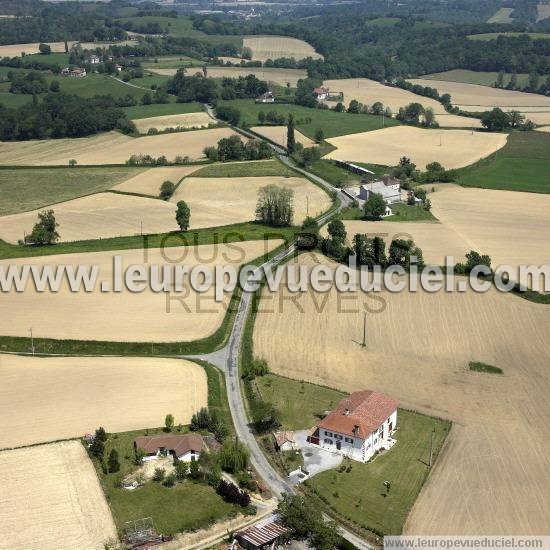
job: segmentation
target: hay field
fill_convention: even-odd
[[[535,130],[545,132],[550,132],[550,126],[543,126],[545,127],[540,127]]]
[[[138,131],[145,134],[149,129],[154,128],[160,131],[166,130],[168,128],[198,128],[207,127],[214,122],[206,112],[200,112],[198,113],[188,113],[172,115],[168,115],[139,119],[133,121]]]
[[[177,166],[152,168],[133,177],[113,187],[113,190],[148,195],[156,197],[159,195],[161,185],[165,181],[169,180],[176,184],[183,178],[199,169],[201,166]]]
[[[291,296],[287,290],[261,300],[254,333],[254,354],[267,360],[274,373],[350,391],[366,388],[385,392],[397,398],[402,406],[455,421],[449,441],[405,525],[407,534],[544,534],[548,528],[550,452],[550,406],[547,399],[550,383],[547,365],[550,352],[550,308],[492,290],[484,294],[427,292],[370,295],[297,293]],[[470,372],[467,365],[472,359],[499,366],[505,371],[502,376]],[[363,307],[367,307],[367,349],[362,348]],[[326,259],[313,255],[301,261],[310,265]]]
[[[441,127],[462,127],[473,128],[481,127],[479,120],[471,118],[447,114],[442,105],[436,100],[414,94],[401,88],[386,86],[376,81],[364,78],[357,78],[353,79],[326,80],[322,85],[328,87],[332,93],[344,92],[344,102],[347,106],[351,100],[355,99],[362,103],[370,106],[378,101],[391,109],[394,114],[398,112],[400,107],[403,107],[413,102],[421,103],[424,107],[431,107],[436,115],[436,119]]]
[[[196,411],[207,405],[207,384],[205,371],[194,363],[182,360],[151,358],[119,357],[52,357],[46,358],[0,355],[0,413],[3,419],[0,428],[0,449],[84,436],[101,425],[109,432],[120,432],[162,426],[167,412],[174,415],[176,423],[188,424]]]
[[[75,159],[79,165],[123,164],[133,155],[148,154],[154,157],[165,156],[172,161],[177,155],[188,156],[193,160],[204,158],[203,149],[208,146],[215,146],[220,139],[234,135],[233,131],[228,128],[216,128],[182,133],[173,133],[133,138],[114,132],[100,134],[86,138],[41,140],[35,140],[24,142],[0,142],[0,163],[12,165],[68,165],[69,159]]]
[[[108,192],[95,194],[50,206],[54,210],[61,242],[98,239],[111,237],[170,232],[178,229],[175,218],[175,206],[167,202],[150,198]],[[15,244],[26,235],[30,234],[34,225],[37,221],[40,210],[0,217],[0,239]]]
[[[546,3],[547,4],[539,3],[537,6],[537,22],[545,19],[550,18],[550,4]]]
[[[288,187],[294,191],[294,224],[301,224],[307,215],[307,209],[309,205],[309,215],[314,217],[329,209],[331,202],[327,194],[321,189],[304,178],[294,177],[269,176],[267,177],[247,177],[229,178],[215,177],[209,178],[201,177],[187,177],[180,185],[171,200],[174,204],[180,200],[185,200],[191,209],[191,222],[193,228],[212,227],[254,220],[258,191],[262,187],[272,184],[282,187]]]
[[[249,129],[263,136],[280,145],[286,148],[287,132],[287,126],[256,126]],[[301,143],[306,148],[314,146],[315,142],[300,132],[295,129],[295,139],[297,143]]]
[[[282,36],[252,36],[243,38],[243,47],[252,49],[252,60],[265,62],[268,58],[274,60],[280,58],[293,58],[298,61],[309,57],[313,59],[323,59],[322,55],[318,54],[312,46],[303,40]]]
[[[208,77],[213,78],[222,78],[227,77],[232,78],[236,78],[253,74],[258,78],[277,85],[286,86],[288,82],[292,87],[296,87],[298,80],[307,78],[307,71],[304,69],[266,68],[219,67],[208,67],[207,72]]]
[[[214,290],[200,294],[189,288],[188,279],[182,292],[154,292],[148,289],[138,293],[128,291],[122,282],[122,292],[101,292],[101,282],[109,282],[112,289],[114,256],[122,256],[123,269],[134,264],[144,265],[148,271],[150,265],[163,265],[177,262],[192,267],[197,264],[214,265],[240,265],[257,258],[281,244],[282,240],[250,241],[240,243],[166,248],[163,256],[159,249],[70,254],[0,262],[2,266],[13,265],[51,265],[54,269],[58,265],[98,265],[100,270],[96,287],[93,292],[71,292],[65,280],[59,292],[37,292],[29,285],[24,292],[9,292],[2,295],[2,315],[0,319],[0,335],[15,336],[27,336],[32,325],[36,346],[40,350],[40,338],[141,342],[173,342],[192,341],[212,335],[221,324],[230,298],[227,292],[222,303],[214,302]],[[181,241],[175,235],[166,244],[176,244]]]
[[[389,128],[327,139],[336,149],[327,154],[324,158],[396,166],[403,155],[409,157],[422,170],[429,162],[438,161],[447,169],[457,168],[469,165],[495,152],[506,144],[507,135],[503,134],[472,132],[467,130],[430,130],[407,126],[397,126]]]
[[[511,16],[515,8],[499,8],[487,21],[487,23],[511,23],[515,20]]]
[[[3,548],[14,550],[40,549],[45,550],[103,549],[106,542],[116,538],[116,529],[93,466],[80,442],[71,441],[0,453],[0,475],[3,487],[0,496],[0,536]]]

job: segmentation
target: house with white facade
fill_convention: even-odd
[[[275,98],[272,91],[268,90],[268,91],[262,94],[258,97],[256,98],[255,102],[258,103],[273,103],[275,102]]]
[[[316,87],[318,88],[314,88],[313,93],[317,100],[322,101],[324,101],[328,99],[329,95],[329,89],[324,87]]]
[[[361,184],[359,191],[359,200],[368,200],[371,194],[376,193],[382,195],[387,205],[399,202],[401,201],[401,195],[400,180],[390,176],[383,176],[380,180],[368,183]]]
[[[330,451],[339,453],[354,460],[366,462],[378,451],[382,449],[388,449],[396,442],[392,437],[397,425],[397,410],[398,402],[391,397],[381,393],[368,390],[364,390],[353,393],[339,403],[338,407],[324,418],[309,437],[309,442],[318,445],[322,448]]]
[[[143,460],[147,461],[170,455],[177,458],[181,461],[190,462],[198,459],[201,453],[207,449],[206,443],[201,435],[193,433],[182,435],[164,435],[142,436],[135,438],[134,445],[135,450],[141,450],[144,454]]]

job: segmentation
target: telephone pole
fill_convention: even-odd
[[[366,347],[367,343],[367,313],[365,310],[364,315],[363,334],[363,338],[362,347]]]
[[[430,447],[429,464],[429,465],[430,470],[432,466],[433,452],[433,443],[435,432],[435,428],[433,428],[431,435]]]
[[[33,356],[35,355],[35,351],[33,335],[33,331],[32,327],[30,327],[30,331],[31,345],[32,354]]]

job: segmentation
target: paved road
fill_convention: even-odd
[[[294,489],[269,463],[259,445],[252,431],[248,421],[241,391],[239,371],[239,358],[243,332],[253,293],[243,291],[229,339],[227,344],[223,349],[200,357],[218,366],[225,373],[228,399],[237,436],[248,447],[252,465],[259,475],[267,484],[275,495],[280,497],[284,492],[293,493]],[[273,144],[269,143],[281,162],[313,180],[328,191],[336,191],[340,200],[338,208],[323,215],[318,218],[319,225],[323,225],[338,212],[350,204],[352,200],[325,180],[301,168],[297,167],[282,148]],[[261,277],[263,267],[274,267],[297,250],[293,243],[271,259],[260,266],[251,274],[248,281],[258,281]],[[339,527],[342,536],[361,550],[372,550],[372,546],[347,529]],[[238,128],[232,128],[240,133],[257,140],[258,136]],[[219,122],[210,106],[206,105],[207,111],[211,118]],[[324,515],[325,519],[330,520],[328,516]]]

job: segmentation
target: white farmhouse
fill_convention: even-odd
[[[190,462],[198,459],[201,452],[205,451],[207,448],[202,436],[198,434],[187,434],[183,435],[165,435],[143,436],[137,437],[134,443],[134,448],[142,451],[145,455],[143,460],[147,461],[156,459],[162,456],[170,455],[177,458],[181,461]]]
[[[337,408],[323,419],[309,438],[309,442],[316,444],[323,448],[361,462],[367,462],[377,450],[390,448],[395,442],[391,436],[396,429],[397,421],[397,408],[398,402],[385,394],[367,390],[362,390],[354,393],[340,402]]]
[[[388,176],[383,176],[380,180],[369,183],[365,183],[360,186],[359,193],[359,200],[369,200],[371,193],[377,193],[382,195],[387,205],[402,201],[401,200],[401,195],[400,180],[396,178]]]

